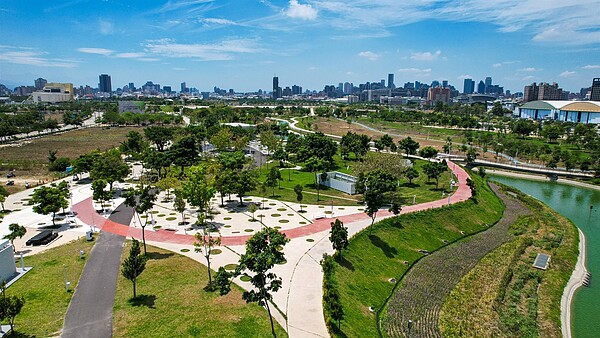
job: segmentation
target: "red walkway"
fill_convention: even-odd
[[[92,199],[91,197],[77,204],[72,208],[78,213],[78,218],[86,224],[95,224],[95,227],[104,231],[138,239],[142,238],[142,230],[114,222],[103,217],[97,214],[92,205]],[[168,230],[161,230],[153,231],[146,231],[145,238],[149,241],[164,242],[178,244],[192,245],[195,240],[194,235],[181,235]],[[458,186],[454,193],[450,196],[450,203],[453,204],[467,200],[471,195],[470,189],[465,182],[469,176],[460,166],[456,166],[453,162],[448,162],[448,165],[458,179]],[[296,228],[282,231],[289,238],[295,238],[307,236],[316,233],[329,230],[332,219],[319,219],[310,224]],[[401,213],[402,214],[442,207],[448,205],[448,197],[443,199],[411,206],[403,206]],[[222,236],[222,245],[232,246],[233,245],[244,245],[251,236]],[[360,213],[336,217],[346,224],[361,220],[370,219],[365,213]],[[388,210],[382,210],[377,213],[377,218],[381,219],[392,215]]]

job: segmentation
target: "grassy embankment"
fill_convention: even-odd
[[[564,288],[570,277],[578,256],[578,235],[576,227],[568,220],[538,201],[512,189],[506,188],[515,193],[523,203],[533,211],[532,215],[522,217],[511,227],[511,232],[516,235],[514,240],[500,247],[483,258],[479,264],[467,274],[455,288],[445,302],[440,315],[440,328],[445,337],[474,336],[486,336],[509,337],[522,336],[561,337],[560,302]],[[544,271],[535,269],[531,266],[538,252],[552,255],[548,270]]]
[[[131,301],[132,283],[119,275],[113,315],[113,336],[118,337],[266,337],[272,335],[267,311],[254,303],[248,304],[241,297],[242,289],[234,284],[231,291],[227,296],[219,296],[218,292],[207,292],[203,290],[208,280],[206,268],[199,263],[181,255],[150,246],[149,257],[145,270],[137,280],[138,300]],[[278,337],[287,337],[285,331],[275,322]],[[122,259],[128,257],[129,243],[124,248]]]
[[[333,332],[336,336],[361,337],[377,337],[376,312],[382,309],[393,290],[395,284],[389,282],[390,278],[401,279],[411,265],[424,256],[419,250],[433,251],[444,245],[443,239],[452,242],[465,236],[485,229],[487,224],[493,224],[499,220],[504,208],[501,202],[481,180],[475,177],[478,187],[478,204],[468,201],[444,208],[403,215],[380,222],[375,225],[371,237],[367,229],[353,237],[348,248],[344,253],[344,261],[336,266],[335,279],[339,285],[344,311],[346,315],[341,327],[341,332]],[[375,312],[369,311],[370,306]]]
[[[16,317],[15,328],[18,337],[46,337],[59,335],[62,328],[65,315],[71,299],[86,261],[94,242],[87,242],[83,238],[58,247],[25,258],[25,267],[33,267],[29,272],[7,289],[8,294],[23,296],[25,300],[25,304],[20,314]],[[64,276],[66,270],[66,279],[71,283],[69,292],[65,291]],[[80,259],[80,250],[84,251],[84,259]],[[16,263],[20,267],[20,260]]]

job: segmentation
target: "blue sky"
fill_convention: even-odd
[[[177,89],[182,81],[203,91],[212,90],[213,86],[240,91],[270,90],[272,75],[277,74],[283,87],[297,84],[306,89],[322,89],[324,85],[347,81],[355,84],[386,79],[388,73],[395,73],[397,87],[408,81],[447,80],[461,91],[464,77],[478,81],[490,75],[495,82],[514,92],[533,81],[556,82],[565,89],[575,91],[591,85],[592,77],[600,77],[600,0],[507,0],[501,1],[479,0],[300,0],[284,1],[172,0],[168,1],[100,0],[65,0],[61,2],[31,1],[4,1],[0,3],[0,82],[9,86],[32,85],[35,78],[42,77],[54,82],[72,82],[76,85],[97,86],[99,73],[109,73],[112,77],[113,90],[133,81],[139,87],[148,80]]]

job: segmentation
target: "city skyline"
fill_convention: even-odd
[[[479,82],[489,76],[512,92],[523,92],[523,87],[534,82],[558,82],[566,90],[577,92],[600,74],[600,63],[596,57],[600,44],[600,37],[591,8],[598,8],[600,1],[582,1],[578,4],[540,3],[533,1],[506,1],[500,4],[474,0],[457,3],[441,1],[420,1],[405,3],[389,0],[367,5],[362,1],[262,1],[246,2],[198,0],[164,1],[150,5],[146,2],[95,1],[76,0],[59,4],[49,4],[39,1],[0,4],[0,14],[3,42],[0,46],[0,82],[8,86],[31,85],[33,80],[41,77],[53,82],[69,82],[97,87],[99,74],[111,74],[113,90],[133,82],[138,86],[148,81],[177,88],[181,82],[204,91],[216,86],[244,92],[272,89],[272,75],[277,74],[283,87],[297,84],[308,89],[321,89],[326,85],[348,82],[359,83],[384,79],[393,73],[396,86],[417,80],[427,83],[446,80],[461,91],[465,77]]]

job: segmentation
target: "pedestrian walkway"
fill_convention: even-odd
[[[120,262],[125,236],[108,232],[102,232],[93,248],[87,261],[66,314],[61,337],[66,338],[76,337],[101,338],[112,336],[112,316],[117,280],[120,269]],[[114,211],[107,222],[119,221],[120,222],[129,223],[133,215],[132,210],[123,204]]]

